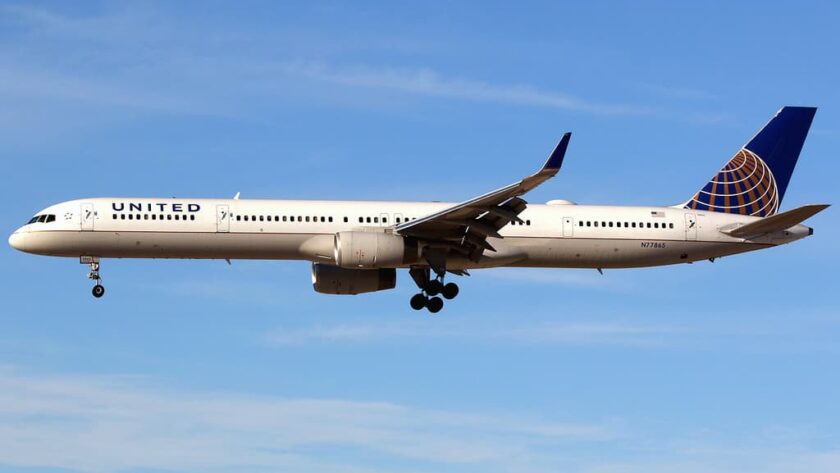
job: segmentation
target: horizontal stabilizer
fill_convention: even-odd
[[[722,229],[721,231],[731,236],[741,238],[749,236],[760,235],[784,230],[794,226],[800,223],[828,207],[828,204],[811,204],[781,213],[766,217],[756,221],[730,229]]]

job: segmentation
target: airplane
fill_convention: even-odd
[[[244,259],[310,261],[314,291],[329,294],[359,294],[395,288],[397,270],[406,269],[420,291],[409,300],[411,308],[436,313],[460,292],[457,284],[444,279],[449,274],[468,277],[470,270],[501,267],[578,268],[597,269],[646,267],[697,262],[778,246],[813,235],[813,229],[800,223],[829,206],[823,203],[778,212],[815,113],[816,107],[784,107],[706,183],[685,202],[670,206],[608,206],[578,205],[568,200],[553,200],[544,205],[530,204],[522,196],[559,173],[572,133],[565,133],[539,171],[517,182],[460,203],[424,202],[263,200],[230,199],[126,198],[90,198],[59,203],[40,211],[9,237],[9,244],[17,250],[40,255],[72,257],[89,266],[93,297],[104,296],[100,273],[102,258],[119,258]]]

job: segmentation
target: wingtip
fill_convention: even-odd
[[[570,139],[572,132],[565,132],[546,162],[543,167],[543,170],[559,170],[562,164]]]

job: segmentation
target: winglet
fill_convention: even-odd
[[[571,132],[566,132],[563,136],[541,169],[543,171],[553,171],[555,172],[559,170],[562,164],[571,136]]]

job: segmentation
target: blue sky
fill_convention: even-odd
[[[832,208],[810,220],[816,235],[793,245],[701,264],[623,271],[519,270],[479,271],[461,282],[462,294],[434,318],[407,307],[415,286],[403,274],[395,291],[355,297],[322,296],[312,292],[307,263],[105,260],[102,274],[109,292],[101,301],[91,298],[85,268],[73,260],[31,256],[4,247],[0,326],[0,471],[289,471],[396,472],[485,471],[612,473],[659,472],[835,472],[840,470],[840,374],[837,221]],[[820,107],[782,208],[816,202],[838,203],[840,127],[836,28],[840,12],[833,3],[725,2],[678,6],[671,2],[590,3],[586,5],[477,3],[274,2],[72,3],[3,2],[0,6],[0,155],[4,176],[0,217],[7,234],[49,204],[90,195],[292,198],[461,200],[519,179],[540,164],[564,131],[574,132],[562,173],[527,197],[533,203],[561,197],[583,203],[672,204],[689,198],[782,104]]]

